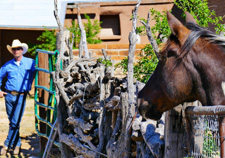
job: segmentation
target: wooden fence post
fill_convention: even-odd
[[[181,104],[173,109],[169,110],[171,111],[166,112],[165,131],[165,149],[164,158],[178,158],[185,157],[187,154],[186,150],[185,152],[187,138],[186,135],[185,125],[183,123],[182,108]]]
[[[48,88],[49,88],[49,74],[39,71],[38,78],[38,83],[40,86],[44,86]],[[38,58],[39,64],[38,62],[38,67],[45,69],[48,69],[48,55],[43,53],[39,53]],[[48,92],[46,92],[42,89],[39,89],[39,102],[44,104],[47,105],[48,103]],[[47,142],[47,139],[43,137],[40,137],[39,140],[40,150],[42,153],[45,149],[45,146]],[[44,119],[46,119],[47,114],[46,109],[39,106],[39,116]],[[46,134],[46,124],[42,122],[40,122],[40,133],[42,133]]]

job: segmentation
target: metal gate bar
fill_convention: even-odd
[[[56,125],[57,127],[58,121],[58,119],[56,119],[53,125],[53,127],[49,136],[48,142],[47,142],[45,150],[43,155],[42,158],[47,158],[50,151],[53,143],[54,143],[55,138],[58,131],[57,128],[55,130]]]

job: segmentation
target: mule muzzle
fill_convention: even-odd
[[[157,111],[156,109],[156,105],[154,105],[150,102],[142,99],[140,98],[138,99],[137,108],[140,114],[141,115],[145,118],[148,119],[159,120],[161,118],[162,114],[162,113]]]

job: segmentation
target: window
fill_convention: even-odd
[[[119,35],[121,35],[120,30],[120,24],[119,15],[100,15],[100,21],[102,22],[101,24],[102,30],[101,28],[100,36],[101,40],[105,41],[106,40],[112,40],[110,41],[120,40],[121,36]]]

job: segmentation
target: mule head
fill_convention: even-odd
[[[160,57],[159,62],[154,72],[142,90],[138,93],[138,97],[137,106],[141,115],[146,118],[157,120],[161,118],[162,113],[170,109],[187,100],[195,100],[195,94],[192,94],[192,87],[193,85],[191,76],[189,72],[189,67],[190,67],[189,63],[188,58],[183,59],[181,56],[182,50],[182,46],[189,35],[191,31],[187,28],[176,18],[169,12],[167,12],[167,19],[172,33],[165,47],[161,51],[159,55]],[[188,13],[186,13],[187,17],[186,22],[194,22],[194,18]]]

